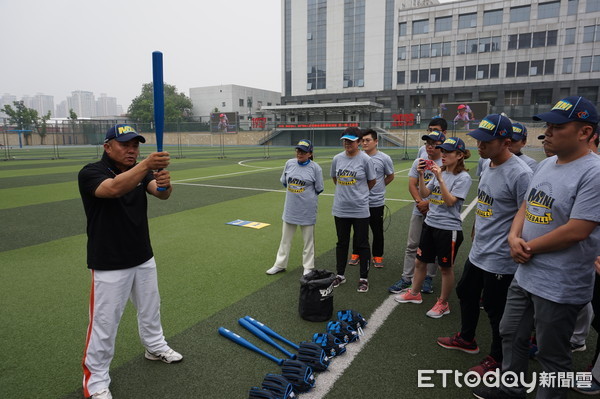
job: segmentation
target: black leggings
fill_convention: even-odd
[[[382,257],[384,252],[384,234],[383,230],[384,210],[384,205],[379,207],[373,207],[369,208],[370,212],[369,224],[373,235],[372,244],[372,257]],[[356,235],[354,235],[353,240],[353,254],[358,255],[359,253],[358,248],[359,246],[357,242]]]
[[[347,262],[350,240],[351,228],[354,232],[354,239],[358,246],[358,253],[360,257],[360,278],[368,278],[368,273],[370,266],[370,261],[371,255],[368,235],[369,231],[369,218],[344,218],[334,217],[338,240],[336,246],[336,270],[338,275],[344,275]]]

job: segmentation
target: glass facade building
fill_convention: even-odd
[[[418,109],[426,115],[435,115],[440,103],[458,101],[488,101],[495,112],[504,112],[515,117],[528,117],[534,112],[545,109],[557,99],[569,95],[582,94],[598,105],[600,99],[600,0],[533,0],[527,3],[520,0],[469,0],[441,3],[434,0],[349,0],[339,1],[315,0],[282,0],[284,5],[284,93],[282,104],[310,104],[370,101],[383,105],[383,114],[379,118],[388,119],[390,114],[414,112]],[[307,40],[295,40],[294,35],[304,36]],[[298,29],[298,24],[306,26],[306,30]]]

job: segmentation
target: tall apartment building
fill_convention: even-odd
[[[117,102],[116,97],[108,97],[106,94],[102,93],[96,101],[96,111],[94,115],[99,117],[110,116],[116,116],[120,115],[118,111]]]
[[[95,97],[93,92],[85,91],[73,91],[69,97],[67,97],[67,105],[68,109],[72,109],[76,113],[78,117],[89,118],[95,116],[96,112],[96,106]]]
[[[283,27],[282,82],[283,91],[282,104],[278,111],[289,120],[363,120],[367,118],[389,120],[392,114],[423,112],[425,118],[438,114],[440,104],[451,102],[488,101],[493,112],[505,112],[514,117],[528,117],[539,110],[546,109],[558,99],[579,93],[598,105],[600,81],[600,0],[465,0],[440,4],[434,0],[282,0]]]
[[[54,107],[54,96],[39,93],[29,98],[30,103],[29,105],[25,104],[30,108],[35,109],[40,117],[47,114],[49,110],[53,118],[55,112]]]
[[[4,93],[0,98],[0,109],[4,109],[4,105],[9,105],[14,108],[14,101],[17,101],[17,97],[14,95],[8,93]],[[4,114],[1,114],[0,116],[4,116]]]

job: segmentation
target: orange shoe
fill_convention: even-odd
[[[383,257],[373,257],[373,266],[376,268],[383,268],[384,266],[383,261]]]
[[[352,254],[351,258],[348,262],[348,265],[350,265],[354,266],[359,264],[360,260],[360,259],[359,255],[355,254]]]
[[[422,297],[420,292],[419,291],[416,295],[412,293],[411,288],[406,288],[408,289],[402,290],[400,294],[394,297],[394,301],[401,303],[413,303],[418,304],[422,303]]]
[[[450,310],[448,302],[442,302],[442,300],[438,298],[437,302],[436,303],[432,308],[432,309],[427,312],[426,315],[432,318],[441,318],[441,317],[450,313]]]

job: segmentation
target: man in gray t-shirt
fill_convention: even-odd
[[[512,126],[509,119],[503,115],[493,114],[485,117],[478,128],[468,133],[477,140],[478,151],[481,157],[490,161],[480,179],[478,193],[473,243],[460,280],[457,285],[456,290],[461,306],[461,331],[452,336],[437,338],[438,345],[448,349],[455,349],[468,353],[476,354],[480,351],[475,339],[480,310],[480,299],[483,298],[484,308],[488,315],[492,332],[492,342],[490,352],[480,364],[470,369],[481,375],[499,368],[502,361],[502,343],[499,333],[499,324],[503,314],[508,288],[513,278],[517,265],[512,258],[506,242],[512,221],[522,202],[532,175],[531,169],[517,156],[510,152]]]
[[[511,144],[510,151],[517,156],[522,160],[535,172],[538,162],[529,156],[522,153],[522,148],[526,145],[527,141],[527,128],[522,124],[517,122],[512,124],[513,130],[513,136],[511,140]]]
[[[594,279],[594,261],[599,242],[597,234],[592,234],[600,222],[600,173],[600,159],[589,151],[588,142],[593,136],[599,120],[597,110],[591,102],[580,96],[570,96],[556,103],[551,111],[534,116],[534,120],[546,121],[545,144],[555,155],[540,162],[528,188],[524,201],[513,221],[508,237],[511,255],[519,265],[508,291],[506,307],[500,324],[503,352],[502,371],[527,374],[528,364],[528,344],[531,331],[535,327],[538,347],[537,359],[543,372],[553,375],[570,372],[572,364],[570,342],[578,312],[591,299]],[[559,384],[538,387],[537,398],[567,398],[567,388]],[[513,397],[525,397],[525,387],[500,385],[501,394]],[[480,398],[498,397],[498,388],[477,387],[472,392]]]

